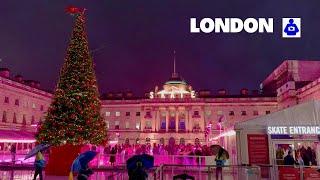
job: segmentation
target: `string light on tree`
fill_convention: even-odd
[[[65,10],[75,18],[75,23],[67,52],[63,66],[60,72],[60,77],[55,91],[53,100],[49,108],[44,122],[40,124],[36,136],[38,142],[51,144],[52,145],[60,145],[67,144],[80,145],[89,143],[94,144],[103,144],[106,140],[106,124],[100,114],[100,101],[94,69],[93,61],[90,55],[85,27],[85,17],[84,13],[85,9],[70,6]]]

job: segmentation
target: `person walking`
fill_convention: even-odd
[[[37,176],[39,175],[40,180],[44,180],[43,179],[42,171],[45,166],[45,161],[41,152],[39,151],[36,156],[34,164],[35,167],[35,171],[33,180],[36,180]]]
[[[288,153],[284,158],[284,165],[290,165],[290,166],[294,165],[295,162],[293,156],[292,157],[292,152],[290,151],[288,151]]]
[[[12,144],[10,148],[10,150],[12,158],[12,163],[15,164],[16,152],[16,145],[14,144]]]
[[[304,165],[304,161],[301,156],[301,152],[299,152],[297,153],[296,164],[299,165],[301,167],[305,166]]]
[[[129,178],[129,180],[146,180],[148,176],[148,175],[143,168],[143,166],[142,162],[138,162],[136,163],[137,167],[137,168],[133,170],[129,170],[128,172]]]
[[[111,166],[114,166],[114,164],[116,160],[116,154],[117,152],[115,148],[113,147],[112,147],[110,156],[110,160]]]
[[[221,178],[221,180],[223,179],[222,168],[224,166],[226,159],[226,158],[224,154],[224,149],[222,148],[220,148],[215,158],[216,166],[216,180],[220,179],[219,178],[219,174]]]
[[[77,177],[77,180],[88,180],[89,176],[93,174],[93,171],[87,166],[85,167],[80,169]]]

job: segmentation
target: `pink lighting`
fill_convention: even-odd
[[[233,130],[229,130],[229,131],[224,132],[215,137],[209,139],[209,141],[212,141],[220,139],[219,138],[227,136],[228,138],[228,136],[232,136],[236,134],[237,133]]]
[[[34,143],[37,141],[34,139],[0,139],[0,143]]]

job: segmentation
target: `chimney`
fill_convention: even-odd
[[[26,80],[24,81],[26,85],[33,87],[35,87],[35,81],[33,80]]]
[[[132,98],[133,97],[133,93],[131,91],[127,91],[126,94],[127,99],[128,98]]]
[[[259,95],[259,90],[252,90],[252,95],[256,96]]]
[[[200,90],[199,92],[199,96],[202,97],[207,97],[211,95],[211,92],[208,90]]]
[[[40,86],[40,82],[39,81],[35,81],[35,88],[38,88],[39,90]]]
[[[10,70],[7,68],[0,68],[0,76],[7,78],[11,77],[10,76]]]
[[[123,93],[122,92],[118,92],[117,94],[116,92],[116,97],[119,98],[123,98]]]
[[[228,94],[227,93],[226,89],[219,89],[218,92],[219,97],[220,96],[224,96]]]
[[[240,90],[240,94],[246,96],[249,94],[249,90],[247,88],[243,88]]]
[[[105,92],[105,97],[108,99],[112,99],[113,97],[113,93],[111,92],[107,92],[106,94]]]
[[[23,81],[23,76],[21,75],[16,75],[14,78],[15,81],[22,83]]]

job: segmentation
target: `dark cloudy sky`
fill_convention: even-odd
[[[0,0],[0,50],[1,66],[10,68],[13,74],[21,73],[26,79],[39,80],[44,88],[53,89],[62,65],[73,24],[73,19],[64,12],[64,8],[71,4],[87,8],[87,27],[90,49],[103,48],[94,54],[94,58],[99,86],[101,92],[125,90],[129,89],[140,95],[144,92],[153,89],[155,85],[160,85],[169,78],[172,71],[172,52],[175,48],[177,54],[177,69],[184,79],[196,89],[210,89],[214,91],[221,88],[225,88],[235,93],[242,87],[253,89],[258,88],[259,84],[269,73],[285,59],[305,59],[320,60],[320,0],[303,1],[299,0],[270,0],[266,1],[248,0],[226,0],[220,1],[208,0],[204,1],[190,0],[84,0],[71,1],[51,0],[30,0],[26,1],[14,0]],[[191,17],[201,18],[206,17],[237,17],[241,18],[254,17],[274,17],[274,34],[190,34],[189,29],[189,21]],[[302,17],[302,39],[281,39],[281,17]]]

